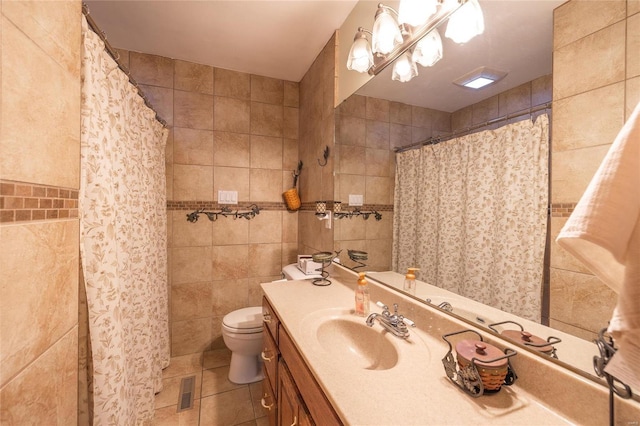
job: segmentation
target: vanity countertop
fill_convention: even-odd
[[[388,305],[399,303],[400,312],[415,321],[417,328],[411,328],[411,336],[406,341],[392,336],[394,346],[398,349],[398,361],[390,368],[373,370],[350,365],[348,357],[335,356],[335,352],[327,351],[319,342],[313,327],[319,317],[346,315],[364,324],[365,319],[353,315],[355,276],[336,269],[331,278],[333,284],[325,287],[315,286],[309,281],[292,281],[261,284],[265,294],[297,348],[343,422],[350,425],[433,424],[443,425],[482,424],[536,425],[567,424],[606,424],[608,418],[606,392],[593,383],[552,363],[526,353],[520,353],[513,358],[520,358],[514,365],[520,377],[513,386],[503,386],[499,393],[474,398],[465,393],[447,378],[441,361],[448,351],[448,345],[440,337],[444,334],[467,329],[469,325],[429,307],[418,305],[411,299],[370,282],[371,312],[381,312],[374,302],[379,299]],[[564,389],[556,389],[558,374],[564,378]],[[487,341],[494,343],[491,337],[480,331]],[[579,386],[585,392],[575,392],[575,386]],[[542,380],[540,374],[545,374],[549,380]],[[541,395],[547,396],[549,400],[542,401]],[[374,328],[382,328],[376,321]]]

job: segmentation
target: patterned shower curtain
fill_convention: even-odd
[[[397,154],[396,184],[394,205],[393,270],[402,273],[409,267],[419,267],[421,280],[499,309],[540,322],[544,255],[547,225],[549,132],[547,115],[541,115],[534,121],[526,120]]]
[[[94,425],[130,425],[146,423],[154,416],[154,394],[161,389],[161,370],[169,364],[169,350],[166,237],[165,146],[168,132],[155,118],[155,112],[148,108],[126,76],[104,49],[104,43],[88,26],[83,16],[81,175],[79,203],[81,236],[80,245],[82,273],[86,290],[90,346],[89,375],[92,421]]]

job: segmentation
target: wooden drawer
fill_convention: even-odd
[[[261,357],[263,361],[263,367],[266,374],[271,381],[273,393],[277,395],[275,386],[277,382],[277,373],[279,354],[278,348],[268,329],[265,329],[263,336],[263,348],[261,352]]]
[[[263,297],[262,309],[263,313],[263,319],[264,325],[270,332],[276,344],[278,344],[278,331],[279,319],[275,313],[273,309],[265,297]]]
[[[305,403],[313,420],[318,424],[327,425],[342,425],[342,423],[329,402],[299,353],[285,330],[280,326],[279,337],[279,348],[281,354]]]
[[[268,377],[265,377],[262,383],[262,391],[261,404],[267,412],[267,416],[269,420],[269,425],[276,425],[277,418],[277,401],[275,397],[276,393],[273,391],[274,385],[271,384]]]

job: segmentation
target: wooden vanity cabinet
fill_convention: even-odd
[[[298,351],[287,332],[282,326],[279,319],[267,300],[263,297],[263,313],[265,317],[264,348],[263,355],[266,385],[263,381],[263,388],[267,388],[275,398],[275,409],[269,409],[269,419],[270,425],[286,426],[297,425],[342,425],[342,423]]]
[[[261,357],[263,361],[264,380],[263,378],[261,405],[268,411],[269,425],[276,425],[278,417],[278,400],[277,395],[278,369],[278,365],[280,358],[277,342],[277,334],[279,321],[276,315],[272,313],[272,308],[264,298],[263,303],[263,348],[261,352]]]
[[[277,371],[280,354],[278,347],[273,337],[267,329],[263,333],[263,348],[261,352],[261,356],[263,363],[263,369],[272,386],[273,393],[276,394]]]
[[[288,369],[282,358],[279,365],[278,388],[278,425],[291,425],[310,426],[313,424],[306,407],[299,394]]]
[[[277,401],[276,394],[274,394],[273,388],[270,382],[268,377],[265,376],[262,385],[262,393],[261,404],[268,412],[267,416],[269,420],[269,425],[275,425],[277,421]]]

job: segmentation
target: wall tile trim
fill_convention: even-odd
[[[576,207],[577,203],[553,203],[551,206],[551,217],[569,217]]]
[[[78,197],[79,191],[75,189],[41,185],[9,180],[0,180],[0,223],[4,223],[74,218],[78,218]]]
[[[220,204],[214,201],[167,201],[167,211],[192,210],[199,209],[218,210],[226,206],[234,210],[243,210],[249,208],[255,204],[262,210],[271,211],[282,211],[287,210],[285,203],[269,202],[240,202],[234,205]],[[366,204],[360,207],[361,210],[371,210],[393,212],[393,205],[373,204]],[[300,211],[315,211],[315,201],[313,202],[305,202],[301,203]],[[343,206],[343,211],[353,210],[353,207],[347,206]],[[331,211],[332,205],[330,201],[328,207]]]

